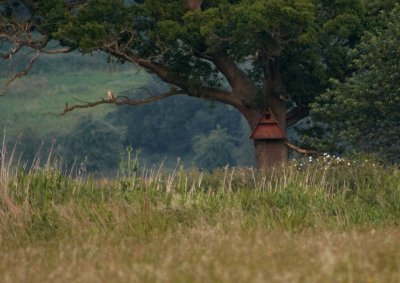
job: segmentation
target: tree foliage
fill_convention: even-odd
[[[231,164],[235,164],[235,156],[236,142],[232,137],[228,136],[225,129],[216,129],[211,131],[209,135],[199,135],[194,138],[194,153],[195,151],[194,162],[201,168],[206,168],[211,170],[220,167],[226,166]]]
[[[57,151],[61,154],[61,158],[64,158],[70,168],[73,163],[84,163],[85,167],[91,172],[101,172],[106,174],[111,169],[117,169],[120,156],[120,152],[122,152],[121,142],[123,133],[120,128],[114,126],[104,121],[98,121],[89,116],[80,121],[80,122],[72,132],[71,134],[59,138],[60,142]]]
[[[52,28],[48,30],[53,37],[84,52],[89,52],[93,50],[115,51],[116,47],[126,55],[134,55],[167,68],[173,78],[166,79],[187,89],[189,95],[200,96],[198,86],[207,86],[220,87],[227,78],[220,76],[221,68],[216,62],[217,58],[228,57],[245,70],[246,75],[258,86],[259,90],[244,97],[248,103],[260,104],[265,97],[261,95],[268,65],[275,65],[279,72],[283,74],[284,84],[284,95],[292,99],[294,103],[306,106],[325,86],[330,77],[342,79],[346,72],[348,47],[355,43],[361,35],[365,10],[364,2],[359,0],[343,1],[317,1],[305,0],[297,1],[247,0],[237,1],[215,0],[203,1],[203,12],[186,11],[182,0],[166,1],[149,0],[128,5],[121,0],[93,0],[74,13],[68,14],[67,20],[53,22]],[[44,17],[59,13],[65,14],[53,5]]]
[[[323,94],[313,106],[314,118],[329,125],[332,136],[343,145],[351,146],[351,149],[359,151],[374,152],[379,154],[386,159],[395,162],[400,162],[400,145],[399,141],[400,131],[400,114],[398,110],[400,106],[400,41],[398,36],[400,32],[400,12],[398,8],[389,13],[385,13],[381,15],[383,26],[373,32],[365,34],[361,42],[354,51],[353,68],[356,70],[353,75],[343,82],[332,80],[332,86],[327,92]]]

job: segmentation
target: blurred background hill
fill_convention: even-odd
[[[30,164],[38,153],[42,160],[46,158],[50,148],[68,165],[84,163],[89,171],[106,174],[117,169],[120,158],[128,147],[140,151],[140,159],[150,165],[164,161],[165,166],[173,168],[176,164],[178,158],[187,167],[194,166],[209,170],[227,165],[254,165],[254,160],[251,142],[248,138],[250,130],[237,111],[229,106],[186,97],[173,97],[153,104],[133,107],[125,106],[120,107],[105,105],[73,112],[63,116],[55,116],[47,113],[62,113],[65,103],[74,104],[77,98],[82,101],[94,101],[106,96],[106,92],[109,88],[116,94],[124,93],[133,96],[139,96],[144,94],[142,87],[156,93],[165,87],[145,72],[132,66],[108,61],[108,57],[102,54],[82,55],[78,53],[62,55],[42,55],[28,76],[14,82],[7,91],[0,104],[0,115],[1,127],[6,130],[6,139],[10,148],[16,144],[16,152],[22,163]],[[29,54],[23,54],[9,63],[2,62],[0,69],[2,83],[17,71],[22,69],[29,58]]]

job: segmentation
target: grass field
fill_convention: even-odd
[[[226,168],[210,173],[188,170],[179,167],[173,172],[166,172],[159,168],[136,170],[136,160],[127,159],[123,168],[114,179],[96,180],[78,173],[62,172],[54,162],[24,170],[12,166],[3,157],[0,174],[0,282],[400,282],[400,172],[398,168],[376,164],[372,161],[351,161],[326,157],[319,160],[300,164],[295,162],[269,172],[257,172],[250,168]]]

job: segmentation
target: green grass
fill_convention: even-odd
[[[292,163],[272,171],[258,172],[250,168],[227,168],[208,173],[178,168],[173,172],[166,172],[159,168],[135,170],[136,160],[127,160],[119,174],[113,179],[101,180],[61,171],[54,163],[23,170],[10,164],[10,160],[3,159],[0,177],[0,282],[41,282],[46,281],[69,282],[339,282],[398,282],[400,278],[400,172],[398,168],[376,164],[371,161],[358,161],[349,165],[347,161],[326,158],[301,165]]]
[[[31,75],[17,81],[11,85],[6,96],[1,98],[0,109],[0,119],[5,127],[7,128],[9,137],[14,138],[27,126],[33,128],[35,132],[41,135],[52,133],[53,134],[64,134],[69,132],[81,117],[88,115],[93,115],[94,117],[101,118],[114,109],[114,106],[107,105],[75,112],[65,116],[59,117],[45,114],[49,112],[61,114],[67,101],[70,105],[76,103],[75,98],[85,101],[95,101],[101,98],[106,98],[106,90],[111,89],[115,94],[142,86],[148,82],[148,76],[143,72],[138,72],[133,68],[113,72],[105,70],[91,71],[87,70],[67,73],[59,72],[37,75]]]

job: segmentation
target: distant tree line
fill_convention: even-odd
[[[188,167],[197,167],[209,170],[225,166],[253,166],[254,162],[248,127],[239,114],[235,110],[224,105],[201,102],[190,98],[172,98],[149,105],[144,105],[140,107],[121,107],[112,112],[103,120],[97,120],[89,116],[84,118],[67,134],[59,136],[40,136],[31,128],[25,129],[18,140],[16,156],[22,156],[21,161],[30,165],[36,156],[40,158],[42,162],[46,160],[51,147],[53,146],[53,156],[62,161],[66,168],[77,167],[83,164],[89,172],[103,174],[117,169],[123,155],[127,148],[140,151],[139,159],[151,166],[154,164],[158,165],[164,160],[165,168],[174,168],[179,157],[180,163]],[[13,146],[14,141],[10,141],[9,148]],[[246,137],[239,141],[238,137]]]

